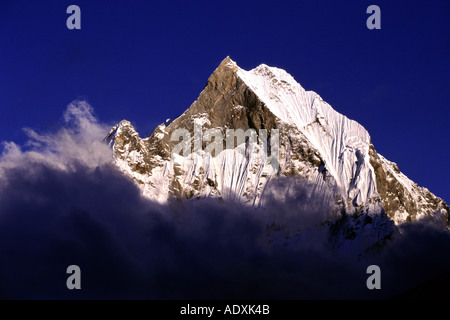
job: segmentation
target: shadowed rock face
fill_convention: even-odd
[[[348,177],[350,186],[354,186],[357,181],[362,162],[366,161],[369,172],[374,178],[376,189],[364,203],[358,203],[350,197],[351,190],[343,190],[325,157],[303,131],[300,126],[285,122],[275,115],[261,97],[239,75],[239,68],[228,56],[211,75],[197,100],[179,117],[167,126],[163,124],[157,127],[150,137],[142,140],[128,121],[123,121],[111,131],[110,137],[114,140],[113,150],[116,161],[121,169],[141,185],[146,195],[152,197],[155,193],[159,199],[167,200],[167,197],[180,196],[188,198],[210,196],[222,198],[227,194],[235,193],[238,200],[252,205],[261,204],[266,183],[281,176],[307,180],[315,186],[315,192],[334,199],[335,212],[361,213],[380,212],[384,211],[389,218],[397,223],[416,220],[425,216],[435,216],[448,224],[449,208],[443,201],[424,188],[419,187],[400,172],[396,164],[390,162],[376,152],[374,147],[371,143],[366,158],[359,150],[353,151],[355,161],[352,176]],[[254,129],[258,135],[260,129],[279,130],[279,157],[280,167],[276,176],[267,177],[261,174],[261,163],[243,163],[244,169],[232,167],[228,164],[217,165],[213,168],[202,154],[203,159],[190,165],[174,163],[170,153],[179,142],[170,140],[174,131],[181,128],[188,130],[191,134],[191,147],[194,146],[192,135],[195,121],[201,121],[203,130],[217,128],[225,138],[227,129]],[[329,134],[327,114],[320,114],[307,126],[317,126],[318,136]],[[279,86],[281,90],[292,90],[284,81],[268,70],[268,76],[273,84]],[[236,170],[236,175],[232,174],[231,180],[226,177],[227,170]],[[202,150],[211,142],[202,141]],[[223,150],[227,146],[223,140]]]
[[[435,216],[444,223],[448,224],[450,209],[443,200],[432,194],[428,189],[420,187],[414,183],[408,188],[402,182],[403,175],[396,164],[388,161],[379,155],[375,150],[374,146],[371,144],[369,153],[370,157],[370,163],[374,169],[376,178],[377,188],[383,207],[389,218],[397,222],[409,221],[415,221],[425,216]]]
[[[217,128],[221,130],[223,138],[225,137],[226,129],[242,129],[245,131],[250,128],[259,132],[259,129],[274,129],[278,128],[277,119],[260,100],[255,94],[243,81],[239,79],[234,68],[230,66],[231,60],[227,57],[209,78],[205,87],[198,98],[183,115],[176,119],[166,128],[167,134],[164,138],[163,142],[172,147],[177,143],[169,141],[174,129],[185,128],[192,133],[194,129],[194,119],[201,117],[209,120],[203,124],[203,129]],[[203,147],[207,144],[204,142]]]

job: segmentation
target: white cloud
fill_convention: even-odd
[[[23,148],[12,142],[3,142],[4,149],[0,159],[0,172],[6,168],[11,168],[23,165],[24,162],[37,163],[45,164],[61,170],[71,170],[75,164],[82,164],[92,169],[96,168],[100,165],[112,162],[112,151],[103,141],[106,132],[108,132],[111,126],[105,124],[99,123],[93,114],[93,109],[86,101],[74,101],[69,105],[64,113],[65,126],[60,129],[56,132],[44,133],[39,133],[29,128],[25,128],[24,131],[28,137],[28,141]]]

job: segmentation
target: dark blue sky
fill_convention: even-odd
[[[450,202],[449,180],[450,138],[449,114],[450,98],[450,2],[444,0],[424,1],[192,1],[167,2],[138,1],[38,1],[0,0],[0,141],[24,142],[25,136],[21,128],[28,127],[45,131],[59,126],[66,106],[74,99],[85,99],[93,106],[101,122],[113,123],[128,118],[143,136],[150,134],[156,126],[167,118],[179,115],[197,98],[210,75],[227,54],[246,70],[263,63],[285,69],[306,89],[316,91],[338,111],[362,124],[370,133],[376,150],[390,160],[398,163],[400,170],[417,183]],[[67,30],[66,25],[66,7],[76,3],[81,9],[81,30]],[[366,25],[366,9],[371,3],[381,7],[381,30],[367,30]]]

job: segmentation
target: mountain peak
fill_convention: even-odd
[[[114,154],[116,161],[125,173],[138,182],[146,196],[165,203],[171,196],[195,197],[217,197],[245,203],[251,205],[264,205],[266,196],[271,196],[271,185],[278,184],[276,194],[289,193],[291,183],[281,182],[293,179],[294,183],[314,185],[314,195],[310,194],[304,202],[309,206],[333,201],[334,212],[377,215],[384,212],[397,223],[437,214],[448,220],[449,209],[444,202],[425,189],[417,186],[389,162],[375,151],[367,131],[363,126],[336,111],[315,92],[306,90],[285,70],[262,64],[249,71],[243,70],[228,55],[210,76],[204,89],[194,103],[180,116],[166,126],[158,126],[150,137],[142,140],[131,126],[126,125],[114,145]],[[213,144],[223,146],[229,130],[253,131],[260,137],[260,130],[266,130],[270,137],[273,130],[279,133],[278,149],[279,165],[276,177],[267,177],[267,163],[257,160],[250,154],[242,158],[239,151],[246,148],[247,140],[231,149],[222,149],[213,153],[208,152]],[[179,134],[181,130],[187,134],[188,140],[183,142],[183,147],[192,147],[200,124],[200,151],[185,158],[171,156],[176,146],[180,146]],[[203,136],[207,131],[215,137]],[[256,151],[263,147],[258,145]],[[272,146],[275,142],[267,142]]]
[[[218,70],[222,70],[225,68],[229,68],[233,70],[233,71],[237,71],[239,67],[238,67],[237,63],[230,58],[230,56],[227,56],[226,58],[222,60],[222,61],[216,69],[216,71]]]

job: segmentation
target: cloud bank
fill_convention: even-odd
[[[12,142],[4,143],[0,162],[0,298],[9,299],[326,299],[392,298],[401,295],[427,295],[415,287],[439,279],[432,291],[448,297],[448,293],[439,291],[447,285],[450,266],[450,236],[447,232],[427,224],[408,224],[401,227],[401,233],[396,233],[382,250],[362,258],[337,252],[327,246],[327,234],[316,218],[324,216],[323,212],[307,210],[294,197],[287,203],[278,203],[272,198],[270,205],[284,209],[274,215],[269,215],[263,210],[221,203],[214,200],[188,201],[174,201],[164,206],[156,204],[142,197],[138,187],[118,170],[112,162],[112,151],[102,140],[111,127],[96,120],[90,106],[84,101],[76,101],[68,106],[64,114],[65,125],[56,132],[38,133],[31,129],[25,129],[30,141],[22,147]],[[278,223],[289,225],[298,224],[303,235],[294,247],[271,243],[267,238],[268,226],[274,219]],[[366,286],[366,267],[371,264],[378,264],[382,271],[382,290],[368,290]],[[81,290],[68,290],[66,286],[66,268],[73,263],[81,268]]]

